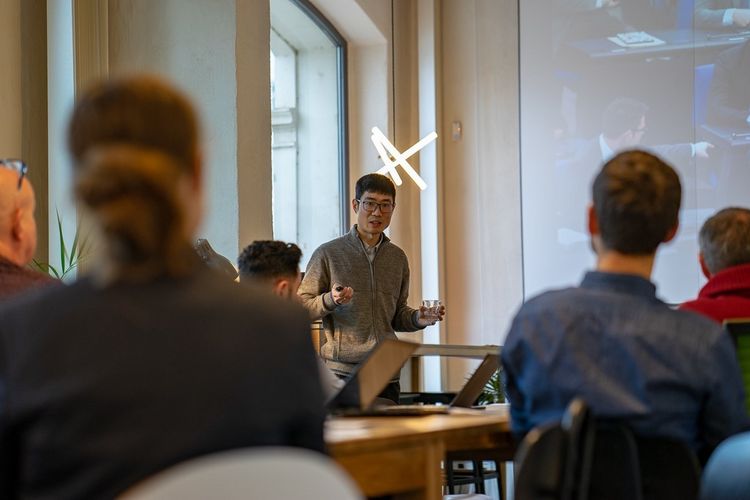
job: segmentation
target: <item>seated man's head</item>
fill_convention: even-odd
[[[33,187],[25,176],[26,166],[19,160],[0,160],[0,256],[20,266],[24,266],[32,260],[36,247],[37,240],[36,227],[34,216],[35,204]]]
[[[267,284],[276,295],[289,299],[295,298],[301,280],[299,265],[302,253],[297,245],[280,241],[255,241],[242,251],[238,259],[238,265],[240,272],[240,282],[254,280]]]
[[[617,98],[605,108],[602,118],[602,132],[610,147],[614,152],[635,147],[640,144],[646,131],[646,115],[648,111],[648,106],[640,101],[628,98]]]
[[[368,236],[373,239],[377,236],[378,240],[381,233],[389,226],[395,205],[396,190],[392,181],[384,175],[374,173],[365,175],[358,180],[355,187],[355,197],[352,201],[352,207],[357,216],[357,226],[360,233]]]
[[[700,261],[704,274],[708,278],[725,269],[742,264],[750,264],[750,210],[744,208],[732,207],[721,210],[707,220],[703,225],[699,233]]]
[[[681,200],[681,186],[677,173],[671,167],[654,155],[640,151],[628,151],[615,156],[602,167],[593,184],[593,205],[589,210],[589,229],[594,247],[598,254],[611,251],[630,256],[653,256],[660,244],[671,240],[677,232],[678,216]]]

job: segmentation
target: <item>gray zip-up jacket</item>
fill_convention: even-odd
[[[312,255],[298,293],[313,319],[322,319],[325,341],[321,349],[321,355],[333,371],[340,374],[349,374],[380,341],[387,338],[396,338],[394,331],[414,331],[422,328],[416,322],[418,311],[407,306],[409,282],[409,266],[405,253],[384,235],[371,265],[357,233],[355,224],[348,234],[321,245]],[[345,305],[335,305],[330,292],[334,282],[354,289],[353,299]]]

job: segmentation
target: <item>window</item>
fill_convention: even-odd
[[[303,252],[303,269],[314,250],[321,244],[340,235],[348,229],[347,192],[347,158],[345,80],[345,40],[313,6],[303,0],[271,0],[271,78],[273,221],[274,238],[298,244]]]

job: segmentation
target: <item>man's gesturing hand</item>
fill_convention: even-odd
[[[337,305],[342,305],[347,303],[351,301],[353,296],[354,292],[353,288],[344,286],[338,283],[334,283],[331,292],[333,301]]]

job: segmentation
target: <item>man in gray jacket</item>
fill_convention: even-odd
[[[444,306],[433,316],[426,308],[414,309],[407,305],[409,282],[409,266],[406,254],[382,233],[389,225],[395,206],[396,188],[388,177],[378,174],[367,174],[357,181],[352,205],[357,221],[348,234],[321,245],[314,253],[309,263],[298,293],[314,319],[322,319],[325,335],[325,340],[320,353],[331,370],[341,378],[347,377],[375,346],[384,339],[395,338],[395,331],[416,331],[442,320],[445,312]],[[400,387],[396,377],[380,396],[398,402]]]

